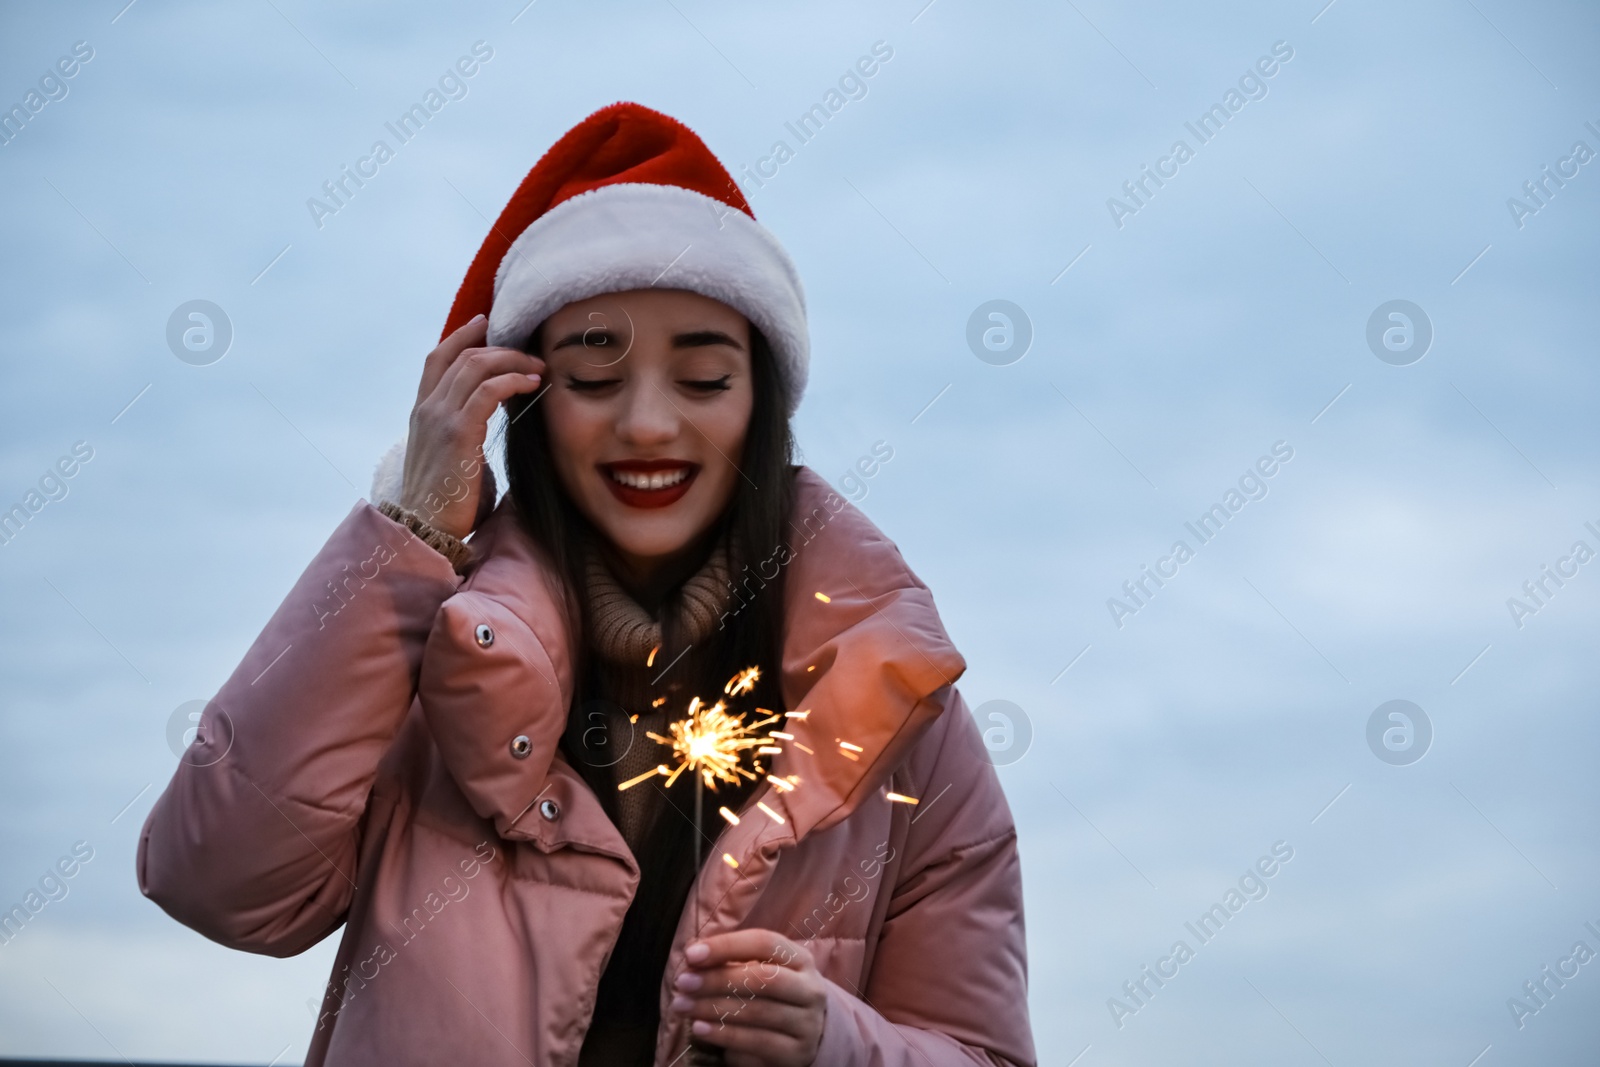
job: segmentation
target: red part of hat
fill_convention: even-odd
[[[454,300],[440,340],[480,313],[488,316],[493,301],[495,277],[502,260],[516,238],[534,221],[562,201],[601,187],[621,183],[644,183],[677,186],[695,191],[755,217],[733,178],[695,132],[674,118],[632,102],[620,102],[598,110],[573,127],[538,160],[512,196],[479,249]]]

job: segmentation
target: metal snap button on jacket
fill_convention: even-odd
[[[525,759],[531,752],[531,739],[526,735],[517,735],[510,743],[510,752],[516,759]]]
[[[492,645],[494,640],[494,634],[492,629],[486,624],[480,623],[475,630],[475,637],[477,644],[481,647],[486,648]]]
[[[548,821],[555,821],[558,817],[560,813],[560,808],[556,801],[549,799],[545,799],[540,804],[539,810],[542,817]]]

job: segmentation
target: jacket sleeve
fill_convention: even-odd
[[[908,771],[920,802],[906,837],[905,851],[862,990],[829,983],[826,1024],[816,1064],[831,1067],[941,1067],[958,1064],[1019,1065],[1036,1063],[1028,1011],[1021,875],[1014,824],[1000,784],[969,711],[956,689],[950,688],[947,707],[910,756]]]
[[[362,500],[331,535],[201,716],[200,732],[145,821],[136,858],[140,890],[176,919],[225,946],[279,956],[298,954],[338,928],[353,898],[361,823],[377,770],[413,701],[425,642],[441,605],[460,583],[448,559]]]

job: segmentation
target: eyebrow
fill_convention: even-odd
[[[745,346],[728,334],[717,330],[700,330],[675,334],[672,339],[673,348],[688,348],[724,345],[743,351]]]
[[[719,330],[707,329],[679,333],[672,336],[672,347],[678,349],[717,346],[724,345],[743,351],[746,347],[730,335]],[[572,333],[558,341],[552,346],[551,351],[575,345],[586,345],[596,334],[609,342],[616,341],[616,334],[604,327],[590,327]]]

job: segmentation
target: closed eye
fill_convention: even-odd
[[[688,388],[703,392],[710,393],[724,391],[730,388],[731,373],[715,379],[689,380],[684,380],[679,383]]]
[[[567,382],[569,389],[582,393],[593,393],[619,383],[620,379],[613,378],[591,379],[584,379],[569,375]]]

